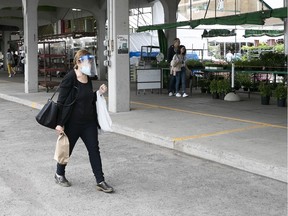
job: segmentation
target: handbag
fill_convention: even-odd
[[[57,91],[59,87],[58,87],[52,96],[47,102],[36,116],[36,120],[40,125],[53,129],[55,129],[57,125],[58,109],[57,103],[53,101],[53,98]]]
[[[99,94],[99,91],[97,91],[96,111],[97,111],[98,122],[101,128],[101,131],[106,132],[112,132],[112,122],[111,118],[107,109],[107,106],[106,102],[105,97]]]
[[[55,129],[57,125],[58,111],[58,105],[57,103],[53,101],[53,97],[54,97],[59,88],[59,85],[56,90],[51,97],[36,116],[36,120],[40,125],[53,129]],[[63,106],[70,106],[76,101],[77,97],[77,95],[74,100],[69,104]],[[78,89],[75,85],[74,88]]]

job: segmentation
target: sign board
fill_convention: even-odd
[[[18,40],[20,40],[20,35],[16,34],[18,35],[11,35],[11,41]]]
[[[136,70],[137,76],[137,90],[152,89],[161,89],[162,85],[162,76],[161,69],[138,69]]]
[[[118,54],[128,54],[128,35],[117,35],[117,42]]]

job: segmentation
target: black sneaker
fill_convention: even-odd
[[[55,182],[61,186],[66,187],[70,187],[71,185],[71,183],[66,179],[64,175],[62,176],[63,175],[58,175],[56,172],[54,178],[55,178]]]
[[[96,185],[97,190],[102,191],[106,193],[110,193],[114,191],[114,189],[104,181],[101,182],[97,184],[97,187]]]

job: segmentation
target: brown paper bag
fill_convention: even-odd
[[[69,142],[68,138],[65,133],[63,133],[59,135],[56,143],[56,147],[55,151],[54,158],[58,163],[63,164],[67,164],[69,159]]]

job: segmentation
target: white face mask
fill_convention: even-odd
[[[79,69],[81,73],[91,77],[93,77],[97,75],[97,70],[95,60],[95,56],[91,55],[84,55],[79,58],[79,65],[80,69]]]
[[[85,65],[83,65],[80,70],[83,74],[90,76],[91,76],[91,66]]]

